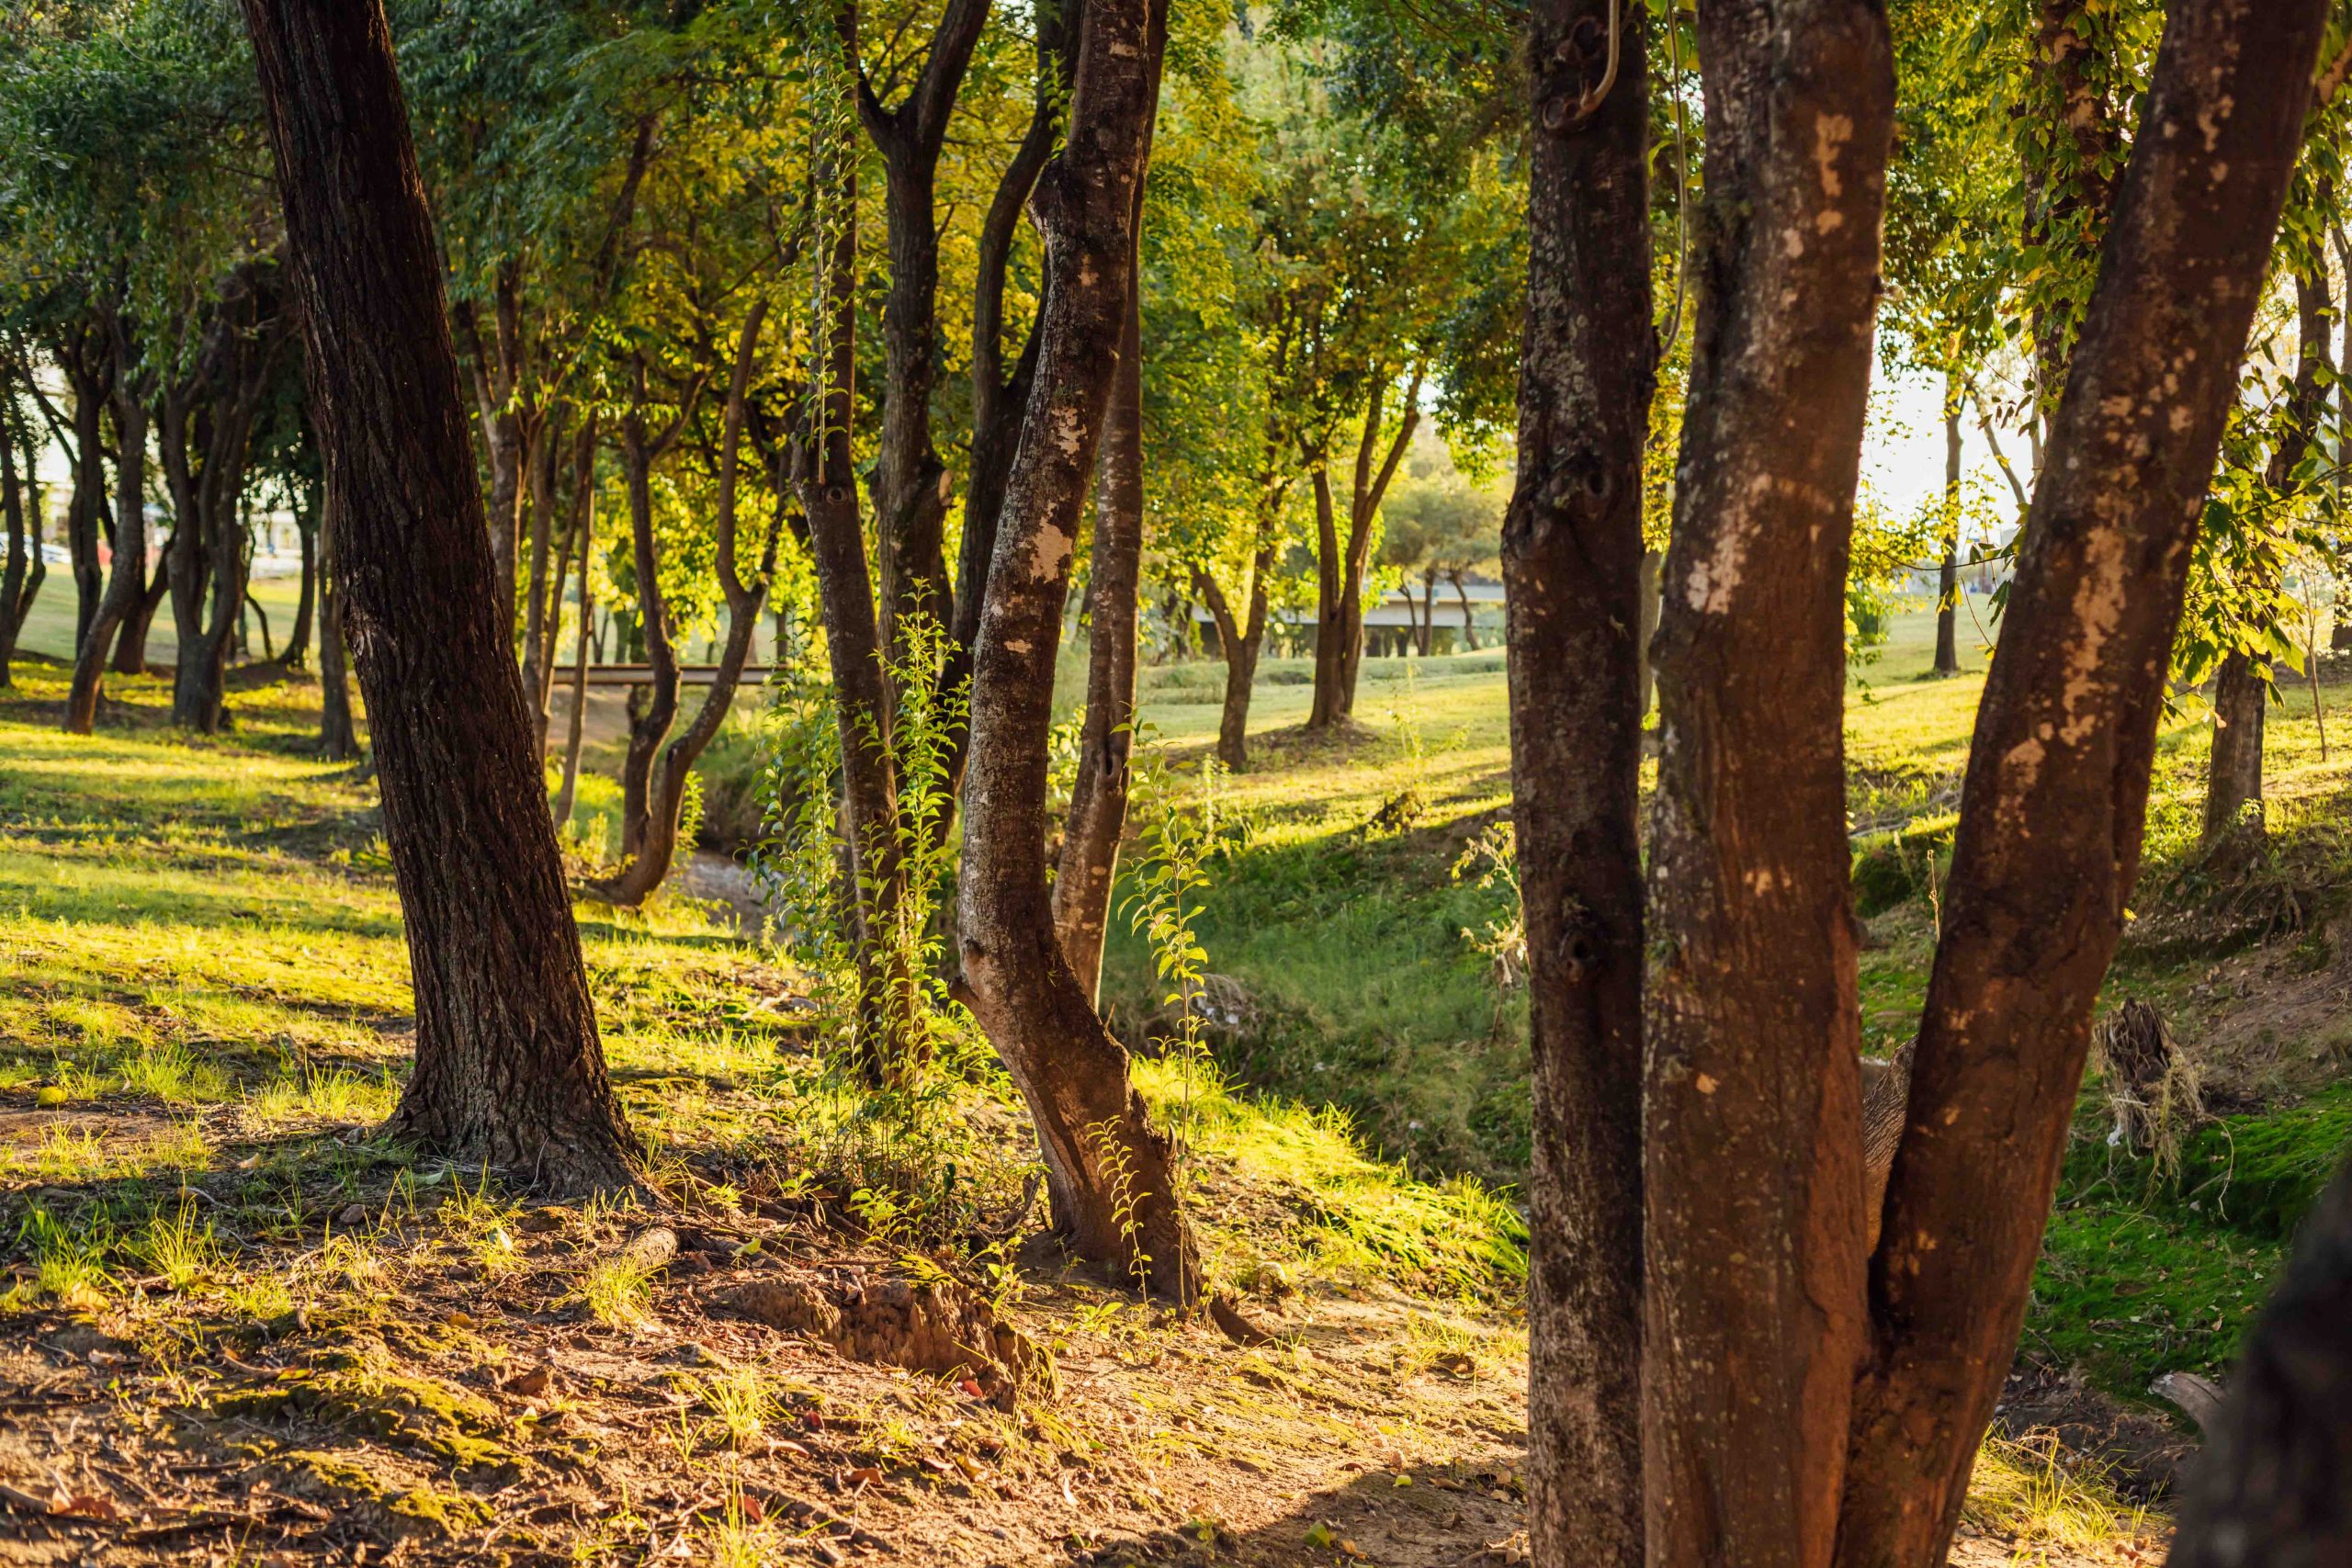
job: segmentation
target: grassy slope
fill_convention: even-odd
[[[1201,931],[1213,968],[1229,976],[1250,1005],[1218,1046],[1250,1082],[1343,1108],[1374,1145],[1430,1174],[1464,1170],[1505,1185],[1521,1179],[1527,1156],[1524,1002],[1495,987],[1465,936],[1502,911],[1501,896],[1453,873],[1464,843],[1508,801],[1507,716],[1498,655],[1430,660],[1406,676],[1404,660],[1370,661],[1359,709],[1366,732],[1347,746],[1318,750],[1284,732],[1305,716],[1304,684],[1261,684],[1253,710],[1257,766],[1225,787],[1250,824],[1250,840],[1207,894]],[[2165,1369],[2219,1370],[2278,1260],[2285,1236],[2352,1131],[2352,1098],[2331,1088],[2348,1037],[2323,995],[2293,1007],[2276,998],[2328,979],[2330,902],[2352,863],[2340,829],[2352,766],[2341,743],[2323,756],[2309,687],[2290,680],[2269,731],[2272,857],[2245,886],[2216,890],[2186,869],[2200,807],[2207,728],[2190,713],[2167,727],[2161,743],[2138,916],[2109,985],[2109,1003],[2140,996],[2157,1003],[2222,1095],[2251,1098],[2188,1142],[2186,1170],[2172,1178],[2104,1147],[2104,1092],[2091,1085],[2040,1275],[2026,1345],[2128,1397]],[[1984,660],[1968,623],[1963,677],[1929,680],[1931,617],[1899,617],[1888,648],[1859,671],[1849,704],[1848,741],[1859,878],[1876,942],[1861,958],[1865,1041],[1876,1051],[1898,1046],[1914,1030],[1932,951],[1934,882],[1943,864]],[[1146,710],[1175,767],[1185,767],[1215,729],[1216,666],[1146,671]],[[1142,944],[1123,932],[1108,954],[1105,997],[1131,1018],[1158,1011]],[[1379,807],[1419,784],[1430,805],[1409,832],[1368,828]],[[2352,706],[2341,674],[2324,691],[2324,712]]]

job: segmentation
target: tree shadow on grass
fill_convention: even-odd
[[[1514,1458],[1509,1469],[1464,1463],[1414,1469],[1401,1486],[1395,1472],[1374,1466],[1348,1481],[1298,1496],[1276,1519],[1236,1533],[1211,1517],[1196,1518],[1182,1529],[1084,1536],[1072,1559],[1102,1568],[1144,1568],[1148,1564],[1204,1568],[1496,1568],[1525,1560],[1525,1506],[1515,1481],[1520,1462]],[[1226,1488],[1240,1503],[1253,1483],[1249,1471],[1237,1469]]]

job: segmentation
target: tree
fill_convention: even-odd
[[[630,1184],[628,1133],[607,1077],[493,570],[439,281],[440,265],[380,0],[245,0],[286,221],[289,279],[300,310],[346,620],[368,709],[392,860],[414,972],[418,1055],[393,1126],[460,1159],[518,1168],[561,1190]]]
[[[1529,942],[1533,1156],[1530,1178],[1530,1536],[1536,1562],[1633,1568],[1645,1561],[1642,1427],[1642,997],[1644,913],[1636,797],[1641,754],[1639,686],[1645,445],[1655,361],[1647,175],[1649,28],[1634,18],[1614,38],[1600,0],[1545,0],[1531,11],[1530,250],[1521,374],[1517,483],[1501,529],[1511,729],[1513,817]]]
[[[1418,575],[1423,592],[1415,629],[1418,649],[1424,657],[1434,651],[1437,583],[1442,580],[1453,585],[1459,605],[1465,647],[1477,647],[1476,623],[1464,578],[1495,560],[1503,501],[1463,474],[1441,442],[1425,435],[1408,458],[1404,480],[1393,488],[1386,506],[1380,558],[1382,564],[1406,577],[1408,605],[1411,581]]]
[[[19,344],[0,343],[0,524],[6,524],[6,558],[0,560],[0,690],[12,685],[11,668],[18,637],[46,574],[39,490],[35,481],[37,452],[29,422],[18,389],[29,377],[29,365]]]
[[[1096,0],[1082,11],[1068,141],[1041,175],[1031,207],[1047,247],[1036,371],[1007,485],[976,650],[967,777],[965,854],[958,883],[958,947],[972,1009],[1022,1091],[1035,1122],[1059,1203],[1081,1255],[1146,1278],[1153,1290],[1187,1301],[1201,1288],[1196,1248],[1180,1203],[1172,1148],[1128,1078],[1126,1052],[1106,1031],[1064,953],[1053,922],[1044,862],[1047,740],[1059,628],[1076,539],[1123,340],[1152,111],[1166,36],[1166,8],[1156,0]]]

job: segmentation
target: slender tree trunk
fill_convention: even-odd
[[[2137,872],[2154,740],[2192,546],[2298,145],[2326,6],[2319,0],[2178,0],[2169,10],[2146,107],[2051,439],[1975,730],[1936,956],[1871,1281],[1873,1351],[1858,1387],[1838,1558],[1844,1568],[1908,1568],[1942,1562],[1984,1426],[2011,1360],[2079,1087],[2091,1014]]]
[[[2346,1165],[2302,1223],[2286,1274],[2252,1330],[2232,1375],[2218,1429],[2188,1473],[2184,1501],[2168,1562],[2177,1568],[2320,1568],[2352,1561],[2352,1164]]]
[[[580,577],[579,595],[584,625],[588,603],[586,582],[590,570],[597,419],[593,411],[583,417],[574,438],[573,474],[570,517],[563,557],[560,563],[545,615],[547,629],[532,691],[535,712],[535,749],[544,771],[551,715],[550,703],[566,577],[575,558]]]
[[[1246,618],[1238,620],[1222,588],[1209,572],[1196,570],[1196,587],[1209,608],[1217,629],[1227,671],[1216,754],[1226,766],[1238,773],[1247,766],[1247,724],[1255,675],[1262,647],[1267,615],[1265,575],[1272,566],[1271,550],[1262,544],[1251,565]]]
[[[295,516],[300,557],[300,572],[298,604],[280,661],[288,670],[300,669],[309,660],[317,595],[316,518],[313,508],[296,506]]]
[[[651,678],[643,698],[629,705],[630,726],[622,769],[622,852],[624,861],[639,853],[645,842],[651,813],[651,777],[654,757],[674,721],[678,705],[678,671],[659,572],[650,487],[652,447],[640,411],[633,407],[622,419],[621,456],[629,510],[639,623]]]
[[[387,829],[414,973],[417,1055],[394,1127],[458,1160],[519,1168],[561,1190],[631,1185],[628,1134],[607,1078],[543,786],[531,760],[527,717],[481,512],[439,281],[441,269],[380,0],[247,0],[245,6],[285,207],[288,267],[309,349],[306,370],[326,468],[347,617],[371,723]]]
[[[1462,571],[1454,571],[1450,577],[1462,615],[1464,643],[1466,651],[1476,652],[1480,649],[1472,604],[1468,597]]]
[[[635,848],[615,878],[594,885],[597,895],[621,906],[639,904],[664,880],[677,851],[681,812],[690,769],[723,724],[747,661],[774,566],[780,528],[772,525],[755,581],[745,584],[737,570],[739,460],[750,384],[765,307],[755,303],[741,329],[729,396],[719,455],[716,525],[717,571],[728,609],[727,636],[717,658],[714,676],[689,726],[664,748],[648,780],[645,814]],[[651,561],[650,531],[639,530],[640,578]],[[625,440],[641,441],[641,435],[625,424]],[[637,478],[633,468],[630,482],[633,510],[636,505]]]
[[[1845,577],[1868,392],[1894,83],[1886,15],[1877,0],[1800,0],[1768,8],[1707,0],[1697,22],[1704,75],[1707,213],[1691,265],[1702,278],[1664,603],[1654,647],[1663,721],[1649,872],[1645,1183],[1647,1261],[1645,1430],[1649,1562],[1657,1567],[1818,1568],[1832,1548],[1852,1378],[1864,1344],[1862,1191],[1856,953],[1850,914],[1843,750]],[[1571,468],[1555,484],[1606,486]]]
[[[2268,660],[2237,648],[2225,655],[2217,676],[2213,699],[2214,721],[2201,839],[2207,853],[2243,854],[2264,840],[2263,781],[2266,719],[2272,684]],[[2283,504],[2296,488],[2295,475],[2317,437],[2334,370],[2331,351],[2334,310],[2323,255],[2308,258],[2294,275],[2299,320],[2299,358],[2279,434],[2266,469],[2264,489]],[[2266,599],[2275,597],[2277,584],[2274,571],[2259,568],[2252,589]]]
[[[62,725],[68,733],[87,735],[93,732],[107,663],[119,628],[137,612],[147,589],[145,506],[146,451],[149,420],[144,386],[133,378],[140,349],[130,334],[129,324],[119,320],[115,325],[114,414],[118,441],[116,523],[111,569],[98,610],[80,637]]]
[[[1307,727],[1312,731],[1343,727],[1351,721],[1363,649],[1363,596],[1374,517],[1418,424],[1422,372],[1415,370],[1406,392],[1403,408],[1384,457],[1380,452],[1387,384],[1376,376],[1354,460],[1345,538],[1339,534],[1327,459],[1317,459],[1313,468],[1317,520],[1318,609],[1314,694]]]
[[[99,558],[101,538],[111,530],[107,516],[101,423],[110,388],[110,355],[97,341],[103,334],[94,327],[80,332],[79,352],[62,361],[74,393],[74,487],[68,509],[68,552],[77,596],[74,650],[77,658],[99,613],[105,578]]]
[[[166,541],[138,604],[122,623],[110,667],[115,673],[141,675],[147,673],[147,647],[153,620],[169,591],[169,558],[177,539],[176,525],[172,537]]]
[[[1047,743],[1058,635],[1073,548],[1124,335],[1136,220],[1168,18],[1159,0],[1095,0],[1084,8],[1068,141],[1040,180],[1031,208],[1046,242],[1046,279],[1037,372],[1006,491],[977,647],[959,904],[959,947],[973,1010],[1027,1100],[1080,1255],[1144,1278],[1155,1291],[1189,1301],[1201,1288],[1196,1248],[1182,1213],[1172,1147],[1128,1078],[1126,1053],[1103,1027],[1062,951],[1051,918],[1044,860]]]
[[[1139,582],[1144,533],[1140,272],[1139,252],[1130,257],[1125,321],[1118,358],[1100,438],[1088,601],[1091,630],[1086,711],[1080,743],[1080,760],[1051,897],[1053,919],[1063,952],[1091,1007],[1099,998],[1102,957],[1131,784]],[[1141,235],[1141,189],[1130,231]],[[1150,135],[1148,118],[1143,157],[1148,160]]]
[[[1655,705],[1657,678],[1651,651],[1661,612],[1661,582],[1665,561],[1663,551],[1645,548],[1640,565],[1637,637],[1639,714],[1645,719]]]
[[[1960,674],[1957,625],[1959,604],[1958,556],[1962,471],[1962,394],[1957,375],[1948,375],[1945,400],[1946,468],[1944,496],[1944,547],[1939,576],[1936,645],[1933,673],[1947,677]]]
[[[17,465],[16,434],[5,421],[0,421],[0,515],[5,517],[6,538],[5,564],[0,566],[0,690],[13,686],[11,667],[23,624],[46,570],[40,550],[40,521],[37,504],[27,506],[29,478],[20,479]],[[0,382],[6,395],[13,398],[14,389]]]
[[[918,1028],[906,909],[908,896],[892,739],[892,711],[860,516],[849,427],[854,405],[855,340],[856,194],[854,152],[829,148],[820,179],[833,182],[837,209],[832,249],[823,264],[826,346],[819,427],[804,430],[795,443],[794,483],[808,525],[811,558],[826,628],[842,768],[842,825],[846,860],[843,893],[853,910],[859,986],[854,1054],[861,1068],[874,1082],[904,1077],[918,1066],[924,1041]]]
[[[592,630],[594,621],[593,573],[590,570],[594,535],[593,485],[589,499],[581,505],[579,513],[581,571],[579,585],[579,624],[576,635],[561,780],[551,815],[559,829],[571,818],[576,792],[583,735]]]
[[[1654,377],[1648,200],[1646,26],[1628,20],[1615,81],[1604,93],[1611,7],[1600,0],[1542,0],[1531,17],[1530,57],[1534,61],[1529,199],[1531,249],[1519,391],[1518,477],[1501,536],[1512,745],[1513,818],[1529,944],[1533,1157],[1530,1181],[1530,1537],[1535,1562],[1640,1568],[1645,1544],[1641,1436],[1643,891],[1637,822],[1640,713],[1643,463]]]
[[[348,679],[344,608],[333,491],[322,488],[316,524],[321,582],[320,666],[322,703],[320,752],[326,761],[354,761],[360,753],[354,723]]]
[[[541,420],[534,430],[524,457],[529,515],[529,531],[524,634],[520,660],[528,698],[536,716],[543,649],[555,634],[547,625],[549,559],[554,512],[554,468],[558,434],[551,420]],[[544,725],[535,717],[534,737],[543,734]]]

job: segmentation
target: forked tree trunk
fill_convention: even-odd
[[[1607,0],[1545,0],[1532,13],[1530,58],[1539,63],[1533,88],[1529,197],[1531,252],[1519,394],[1518,474],[1501,539],[1512,746],[1513,818],[1528,937],[1534,1155],[1530,1176],[1530,1538],[1535,1562],[1640,1568],[1645,1540],[1641,1443],[1643,891],[1637,823],[1644,456],[1654,376],[1646,144],[1646,26],[1628,20],[1610,85]]]
[[[622,857],[626,860],[640,852],[650,821],[653,759],[676,717],[679,677],[664,595],[660,586],[650,489],[650,467],[684,427],[684,412],[660,438],[649,434],[642,413],[642,372],[640,367],[639,400],[621,418],[621,457],[629,511],[639,626],[651,679],[643,697],[629,704],[630,726],[622,764]]]
[[[664,747],[647,778],[644,812],[634,848],[616,876],[593,886],[596,895],[618,905],[641,904],[665,879],[677,852],[681,813],[688,774],[725,719],[746,664],[774,567],[781,527],[772,523],[754,581],[746,584],[738,570],[738,480],[746,402],[766,304],[753,304],[739,338],[719,450],[715,525],[717,571],[728,611],[727,631],[710,685],[688,727]],[[654,565],[650,530],[640,527],[638,537],[640,580],[650,581],[647,569]],[[636,506],[636,478],[631,474],[632,509]]]
[[[111,567],[103,598],[77,649],[63,720],[66,732],[87,735],[94,729],[103,679],[119,629],[137,613],[147,590],[147,540],[145,520],[146,448],[149,426],[145,382],[133,378],[140,350],[126,323],[118,319],[114,325],[115,362],[113,407],[117,434],[116,524]]]
[[[525,703],[488,543],[439,281],[441,269],[380,0],[245,0],[285,210],[289,277],[300,302],[314,425],[325,455],[345,615],[370,717],[385,819],[414,975],[417,1055],[393,1128],[467,1165],[495,1163],[565,1190],[632,1185],[628,1132],[606,1075],[554,835],[531,751]]]
[[[1455,571],[1450,574],[1450,581],[1455,591],[1458,605],[1462,615],[1464,644],[1465,650],[1473,652],[1480,651],[1472,604],[1467,594],[1463,572]]]
[[[989,12],[989,0],[949,0],[939,18],[914,85],[895,109],[882,106],[861,69],[857,83],[861,119],[883,159],[889,264],[882,327],[885,366],[881,428],[873,490],[876,513],[883,645],[896,649],[906,617],[920,608],[944,624],[952,619],[943,536],[953,483],[932,442],[931,408],[937,378],[938,223],[933,206],[936,172],[956,98]]]
[[[1948,376],[1945,400],[1946,462],[1944,496],[1944,546],[1939,571],[1937,627],[1933,673],[1948,677],[1960,673],[1957,623],[1958,608],[1958,553],[1962,472],[1962,393],[1957,376]]]
[[[74,649],[77,658],[96,616],[104,592],[104,572],[99,558],[101,541],[107,530],[105,465],[102,451],[102,421],[109,393],[112,356],[104,328],[85,320],[61,341],[58,356],[74,395],[72,458],[74,463],[74,483],[67,517],[67,541],[70,567],[77,595]]]
[[[2256,1323],[2230,1378],[2221,1419],[2190,1470],[2169,1562],[2173,1568],[2323,1568],[2352,1561],[2352,1164],[2346,1165],[2303,1222],[2285,1276]]]
[[[1087,704],[1080,742],[1079,764],[1050,897],[1060,945],[1091,1006],[1099,997],[1102,957],[1131,784],[1139,580],[1143,547],[1143,475],[1139,263],[1131,256],[1125,328],[1101,436],[1088,596],[1090,636]],[[1134,231],[1140,234],[1140,190]],[[1143,157],[1149,158],[1148,120]]]
[[[322,487],[317,523],[321,592],[319,663],[322,699],[320,753],[327,761],[351,761],[359,755],[349,690],[344,604],[333,493]]]
[[[1850,915],[1843,751],[1845,580],[1869,385],[1894,80],[1886,16],[1879,0],[1793,0],[1772,7],[1705,0],[1697,20],[1705,85],[1705,217],[1690,264],[1702,279],[1661,618],[1655,640],[1662,737],[1650,855],[1645,1169],[1647,1268],[1645,1429],[1649,1561],[1657,1567],[1819,1568],[1832,1548],[1854,1370],[1863,1348],[1863,1228],[1856,951]]]
[[[1306,728],[1318,731],[1345,726],[1351,720],[1363,649],[1363,596],[1374,522],[1381,502],[1418,425],[1422,373],[1417,368],[1409,382],[1395,431],[1384,456],[1380,451],[1388,384],[1376,375],[1353,463],[1345,535],[1340,534],[1327,454],[1317,457],[1311,469],[1317,517],[1317,627],[1312,701]]]
[[[2217,675],[2213,698],[2214,720],[2201,838],[2207,854],[2242,852],[2262,842],[2266,829],[2263,805],[2265,728],[2272,685],[2267,660],[2239,649],[2226,654]],[[2265,490],[2274,498],[2286,498],[2296,485],[2295,474],[2318,435],[2333,371],[2331,344],[2334,313],[2324,256],[2311,256],[2295,272],[2299,328],[2298,365],[2280,430],[2264,476]],[[2259,568],[2253,587],[2258,592],[2275,598],[2275,572]]]
[[[154,618],[169,590],[169,556],[174,541],[167,539],[138,605],[121,626],[110,668],[117,673],[139,675],[147,672],[146,649]]]
[[[1127,1077],[1127,1054],[1104,1028],[1063,953],[1051,919],[1044,858],[1047,756],[1055,665],[1071,557],[1123,339],[1136,213],[1168,19],[1160,0],[1093,0],[1084,7],[1068,141],[1041,178],[1031,206],[1047,248],[1038,367],[1006,491],[976,651],[963,868],[959,876],[959,948],[973,1010],[1026,1100],[1080,1255],[1147,1280],[1152,1290],[1187,1301],[1201,1288],[1196,1249],[1176,1189],[1175,1152]]]
[[[2326,6],[2322,0],[2178,0],[2170,7],[2146,106],[2050,441],[1973,741],[1942,921],[1871,1280],[1872,1356],[1858,1386],[1838,1562],[1845,1568],[1926,1568],[1948,1550],[1980,1439],[2013,1355],[2079,1086],[2096,996],[2119,936],[2140,857],[2154,739],[2194,538],[2297,150]]]
[[[593,583],[594,500],[592,485],[589,499],[581,504],[579,515],[581,570],[578,596],[579,616],[572,667],[561,778],[551,816],[560,830],[571,818],[576,794],[584,729],[584,715],[594,612]]]
[[[1265,577],[1272,565],[1271,550],[1261,545],[1251,562],[1245,617],[1236,618],[1224,590],[1208,570],[1195,569],[1195,585],[1216,625],[1226,671],[1216,753],[1222,763],[1237,772],[1247,767],[1247,725],[1256,671],[1262,648],[1268,611]]]

